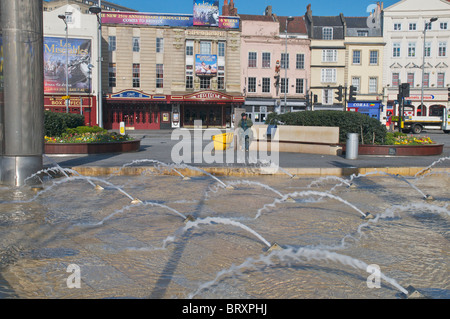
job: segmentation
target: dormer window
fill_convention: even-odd
[[[325,40],[333,40],[333,28],[331,27],[323,27],[322,30],[322,39]]]
[[[368,37],[368,31],[366,30],[357,30],[357,36],[360,37]]]

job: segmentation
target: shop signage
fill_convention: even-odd
[[[124,91],[116,94],[111,95],[111,98],[151,98],[151,96],[149,95],[147,95],[141,92],[129,90],[128,91]]]

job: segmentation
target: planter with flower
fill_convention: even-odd
[[[393,133],[387,132],[386,126],[382,124],[379,120],[357,112],[348,112],[325,110],[313,111],[295,112],[280,114],[273,113],[268,116],[265,124],[276,123],[280,125],[315,126],[324,126],[339,127],[339,142],[338,146],[345,152],[348,133],[357,133],[359,137],[358,155],[377,155],[410,156],[439,155],[443,153],[443,144],[437,144],[427,137],[411,136],[401,133]]]
[[[429,136],[424,136],[408,135],[404,133],[394,132],[396,133],[387,133],[384,143],[380,145],[359,145],[359,155],[381,155],[404,156],[423,156],[440,155],[443,151],[443,144],[437,144]]]
[[[90,127],[77,124],[84,124],[84,119],[75,114],[66,114],[47,112],[45,114],[45,154],[84,154],[107,153],[130,152],[140,150],[140,140],[134,139],[127,135],[122,135],[112,132],[106,130],[97,126]]]

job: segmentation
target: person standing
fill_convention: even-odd
[[[388,128],[389,133],[390,132],[393,132],[393,129],[392,112],[388,111],[388,116],[386,124]]]
[[[240,140],[240,146],[244,145],[245,147],[245,151],[249,151],[249,146],[251,141],[253,137],[253,133],[251,127],[253,126],[253,122],[249,119],[248,120],[247,115],[246,113],[242,113],[241,115],[241,119],[238,124],[238,128],[239,132],[238,132]]]

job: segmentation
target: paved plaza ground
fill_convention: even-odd
[[[379,168],[426,167],[438,160],[450,156],[450,134],[445,134],[441,131],[428,131],[420,135],[425,136],[430,136],[437,144],[444,144],[444,149],[442,154],[437,156],[410,156],[406,157],[400,156],[360,156],[355,160],[351,160],[347,159],[343,156],[308,154],[292,153],[279,153],[279,166],[286,169],[295,168],[311,169],[312,173],[319,168]],[[172,130],[163,130],[159,131],[127,131],[129,135],[141,139],[141,148],[139,152],[130,153],[72,156],[51,156],[51,159],[63,167],[89,166],[104,167],[118,167],[136,160],[154,160],[169,164],[173,163],[171,154],[173,147],[179,143],[178,136],[172,137]],[[192,159],[192,166],[209,167],[213,166],[230,167],[241,167],[247,165],[238,163],[224,164],[219,164],[215,163],[209,164],[203,162],[195,163]],[[450,160],[441,160],[436,167],[450,167]],[[204,139],[202,149],[204,149],[212,141]],[[51,166],[53,161],[48,160],[44,163]]]
[[[449,299],[448,274],[449,209],[450,135],[437,132],[424,132],[434,140],[445,145],[443,154],[436,156],[397,157],[389,156],[360,156],[352,161],[340,156],[286,153],[279,153],[280,167],[288,173],[275,176],[197,175],[187,179],[143,170],[133,176],[109,174],[97,176],[44,177],[41,191],[2,187],[0,194],[0,298],[23,299],[108,299],[112,298],[155,299],[181,299],[170,311],[179,318],[184,306],[198,305],[206,299],[213,305],[216,299],[236,300],[240,302],[283,299],[402,299],[406,297],[405,290],[411,285],[430,298]],[[164,163],[168,165],[173,163],[171,151],[180,141],[171,139],[171,131],[128,132],[141,140],[141,151],[130,153],[76,156],[45,156],[45,167],[58,165],[64,168],[120,168],[137,160],[137,168]],[[392,169],[393,174],[380,176],[325,176],[331,169]],[[378,289],[368,285],[368,265],[377,265],[384,276]],[[193,168],[206,169],[213,167],[242,169],[252,165],[243,164],[192,163]],[[433,166],[429,174],[396,176],[410,168],[421,169]],[[287,175],[302,169],[305,176],[291,178]],[[267,251],[275,242],[282,250]],[[375,220],[366,220],[367,212],[375,216]],[[206,147],[210,141],[205,140],[202,147]],[[424,200],[431,194],[433,201]],[[77,287],[77,268],[80,281]],[[189,302],[190,298],[202,300]]]

